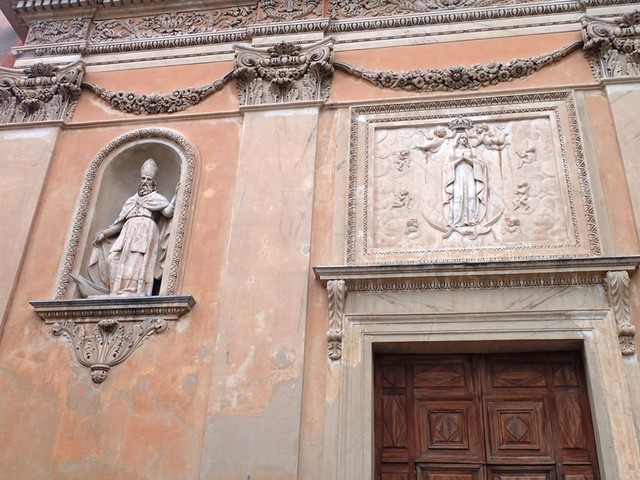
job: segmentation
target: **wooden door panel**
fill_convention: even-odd
[[[491,379],[491,386],[496,389],[509,389],[516,388],[520,390],[534,388],[546,388],[547,384],[544,365],[536,363],[531,364],[507,362],[496,362],[492,364]]]
[[[447,355],[440,359],[433,356],[429,358],[425,357],[413,366],[413,387],[424,396],[439,397],[444,394],[448,397],[460,395],[465,396],[476,393],[475,373],[476,369],[472,357],[457,355]]]
[[[385,462],[408,462],[407,420],[406,397],[403,395],[384,395],[382,398],[382,460]]]
[[[487,462],[492,463],[511,463],[516,462],[534,464],[552,463],[554,460],[552,443],[549,437],[547,410],[542,399],[527,401],[504,401],[492,400],[486,401],[485,412],[486,412],[488,443],[487,448]]]
[[[587,465],[563,465],[562,470],[563,476],[563,480],[596,480],[598,477],[598,473],[594,467]]]
[[[415,398],[416,451],[416,460],[423,461],[449,461],[454,458],[459,461],[474,462],[484,462],[483,441],[480,428],[481,418],[478,402],[473,400],[457,401],[438,401]]]
[[[482,465],[470,465],[448,464],[419,464],[417,467],[417,480],[485,480],[484,469]]]
[[[554,466],[489,466],[487,469],[487,480],[557,480],[555,468]]]

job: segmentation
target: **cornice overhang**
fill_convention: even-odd
[[[474,286],[473,280],[481,281],[483,285],[499,287],[504,286],[515,286],[518,280],[546,278],[551,280],[556,279],[559,285],[564,283],[563,278],[571,284],[571,279],[588,278],[595,282],[599,279],[605,280],[607,272],[616,271],[633,272],[640,264],[640,254],[627,256],[597,257],[538,260],[472,262],[365,265],[314,266],[315,276],[325,285],[332,280],[344,280],[349,287],[377,284],[391,286],[400,284],[425,282],[425,288],[437,280],[460,281],[463,288],[465,280],[469,287]]]

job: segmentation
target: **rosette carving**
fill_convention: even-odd
[[[157,93],[149,94],[138,94],[134,92],[114,92],[91,83],[83,83],[82,86],[94,92],[103,100],[109,103],[112,108],[124,112],[138,115],[147,114],[175,113],[196,105],[212,94],[222,89],[233,77],[233,72],[230,73],[208,85],[201,87],[174,91],[168,94]]]
[[[640,76],[640,11],[635,11],[613,20],[607,20],[585,15],[582,20],[582,31],[584,42],[584,48],[586,52],[593,72],[596,79]]]
[[[506,63],[494,62],[487,65],[454,66],[443,69],[415,70],[403,72],[364,70],[342,62],[334,62],[334,67],[346,73],[366,80],[379,87],[400,90],[418,91],[425,92],[475,89],[527,77],[548,65],[562,59],[582,46],[582,42],[575,42],[554,52],[534,57],[522,59],[513,59]]]
[[[84,66],[81,60],[65,66],[56,66],[49,64],[37,63],[22,69],[16,69],[0,67],[0,123],[21,123],[68,119],[72,116],[80,94],[80,86],[84,70]]]
[[[236,46],[235,75],[238,81],[238,89],[241,105],[245,106],[303,101],[324,101],[328,97],[333,75],[333,40],[329,38],[306,47],[286,42],[280,43],[267,49],[260,49],[247,46]]]
[[[631,319],[631,311],[629,291],[630,287],[630,279],[627,271],[611,271],[606,274],[608,295],[613,311],[617,327],[619,342],[622,355],[628,356],[634,355],[636,351],[635,340],[635,328],[632,324]]]
[[[327,289],[329,308],[329,318],[327,338],[328,340],[328,355],[331,360],[339,360],[342,355],[342,341],[343,323],[347,291],[346,282],[343,280],[329,280],[327,283]]]

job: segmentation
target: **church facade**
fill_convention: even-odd
[[[0,231],[0,477],[34,479],[597,480],[640,479],[640,371],[636,341],[640,310],[640,190],[640,122],[640,6],[625,0],[554,1],[480,0],[329,0],[303,1],[7,0],[0,4],[8,23],[2,31],[4,64],[0,69],[0,189],[5,205]]]

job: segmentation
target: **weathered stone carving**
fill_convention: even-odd
[[[56,293],[56,300],[65,298],[81,243],[82,231],[87,227],[86,223],[90,208],[91,199],[99,169],[105,160],[116,151],[129,143],[141,140],[158,139],[177,146],[184,154],[185,162],[181,176],[179,211],[175,212],[173,217],[174,243],[171,255],[166,259],[163,271],[163,291],[168,295],[176,294],[176,282],[179,270],[179,264],[184,243],[187,221],[193,189],[195,166],[195,152],[187,140],[176,132],[166,129],[153,128],[138,130],[125,134],[107,145],[92,161],[90,165],[82,187],[81,196],[76,212],[71,234],[68,238]]]
[[[84,71],[84,65],[80,60],[71,64],[61,67],[42,63],[36,63],[23,69],[13,69],[0,67],[0,123],[20,123],[70,119],[72,115],[79,97],[82,78]]]
[[[474,7],[476,8],[523,3],[517,0],[331,0],[330,14],[333,19],[353,17],[372,17],[416,13],[422,13],[446,9],[449,10]]]
[[[322,15],[322,1],[318,0],[302,1],[304,0],[262,0],[257,3],[259,10],[258,17],[258,21],[263,21],[267,20],[276,21],[287,21],[303,19],[309,17],[317,17]]]
[[[94,239],[94,248],[88,266],[90,281],[79,276],[74,277],[83,296],[106,294],[113,295],[151,295],[155,280],[160,280],[163,272],[167,246],[171,228],[171,219],[175,211],[176,196],[170,201],[156,191],[156,182],[158,167],[153,159],[147,159],[141,167],[141,179],[138,192],[127,200],[114,223],[99,232]],[[176,188],[176,195],[179,188],[179,183]]]
[[[96,21],[90,35],[90,42],[94,44],[101,43],[108,43],[156,38],[163,38],[216,32],[220,30],[237,29],[242,28],[255,21],[256,5],[249,6],[238,6],[213,10],[163,13],[158,15]]]
[[[640,76],[640,11],[637,10],[620,18],[609,20],[588,16],[582,18],[582,31],[584,42],[584,48],[587,53],[595,79]]]
[[[329,306],[329,326],[327,335],[328,343],[328,355],[331,360],[339,360],[342,355],[342,342],[343,324],[347,291],[345,280],[329,280],[327,283],[327,290]]]
[[[572,96],[565,91],[539,95],[484,97],[466,99],[352,107],[350,142],[347,259],[348,264],[420,261],[443,262],[461,260],[535,258],[574,255],[599,255],[600,248],[591,195]],[[399,153],[409,151],[407,159]]]
[[[65,336],[70,340],[77,362],[91,370],[91,378],[94,383],[103,383],[111,367],[122,363],[152,335],[162,333],[167,329],[168,322],[177,320],[191,309],[195,302],[192,296],[165,296],[167,297],[106,299],[34,301],[30,302],[38,314],[51,328],[51,333],[55,336]]]
[[[333,77],[333,40],[329,38],[305,47],[287,42],[280,43],[267,49],[260,49],[247,46],[235,46],[236,53],[235,62],[235,76],[238,81],[238,92],[242,106],[309,101],[324,101],[328,97]]]
[[[84,40],[87,34],[89,23],[88,18],[77,18],[62,20],[42,20],[31,23],[25,43],[30,45],[39,44],[48,44],[61,42],[80,41]]]
[[[625,271],[612,271],[606,273],[607,289],[617,327],[621,353],[626,356],[634,355],[636,351],[635,338],[635,328],[632,324],[631,319],[631,310],[629,293],[630,285],[630,281],[629,274]]]
[[[115,109],[127,113],[131,113],[136,115],[174,113],[182,111],[201,102],[210,95],[221,90],[233,77],[233,72],[230,73],[208,85],[201,87],[182,90],[176,90],[169,94],[156,93],[152,94],[139,94],[132,92],[112,92],[91,83],[83,83],[82,87],[91,90]]]
[[[445,91],[474,89],[527,77],[538,71],[545,66],[558,61],[582,46],[582,42],[575,42],[563,48],[551,53],[524,59],[513,59],[506,63],[494,62],[484,66],[475,64],[470,67],[454,66],[445,69],[413,70],[405,72],[364,70],[342,62],[334,62],[334,68],[349,74],[366,80],[378,87],[402,90],[427,92],[432,91]]]

